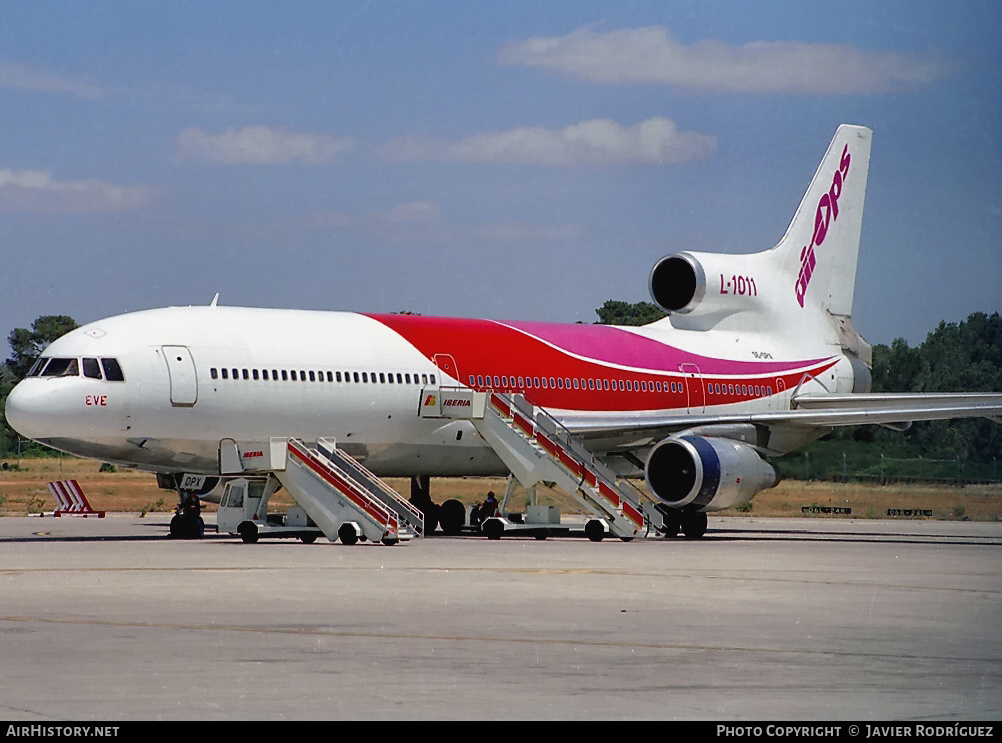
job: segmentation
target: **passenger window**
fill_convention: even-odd
[[[255,370],[252,370],[252,377],[255,381],[259,379],[259,372],[257,369],[253,369]]]
[[[85,377],[96,379],[103,379],[98,361],[96,358],[83,358],[83,372]],[[215,379],[215,369],[212,369],[212,375]]]
[[[309,380],[312,382],[316,381],[315,372],[311,370],[309,373]]]
[[[379,380],[380,384],[385,384],[385,374],[383,373],[379,373]]]
[[[218,373],[216,368],[210,368],[210,377],[214,380],[218,378]],[[86,373],[87,369],[86,359],[85,360],[85,376],[90,376]]]
[[[117,359],[113,358],[102,358],[101,363],[104,373],[105,379],[111,381],[124,381],[124,375]]]
[[[401,373],[397,373],[396,376],[396,380],[398,384],[402,384],[403,382],[403,377]]]

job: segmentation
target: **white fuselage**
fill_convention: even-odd
[[[6,414],[12,425],[24,435],[70,453],[159,472],[218,472],[219,440],[266,441],[271,437],[327,438],[383,476],[504,474],[505,468],[468,421],[429,421],[418,416],[421,389],[447,384],[520,391],[564,420],[643,419],[652,415],[783,409],[793,388],[808,375],[810,384],[834,392],[852,390],[851,367],[829,345],[805,356],[777,340],[746,334],[715,339],[713,333],[699,333],[700,353],[678,346],[686,331],[498,322],[211,306],[149,310],[101,320],[73,331],[51,345],[43,355],[55,359],[117,359],[125,381],[76,375],[28,376],[10,395]]]

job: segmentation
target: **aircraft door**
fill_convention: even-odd
[[[171,404],[176,407],[193,407],[197,400],[197,379],[193,359],[188,348],[183,346],[163,346],[162,350],[169,374]]]
[[[680,365],[680,371],[684,374],[686,385],[689,412],[705,412],[705,394],[704,381],[701,375],[699,367],[694,364],[686,363]]]
[[[435,354],[433,360],[436,365],[442,372],[459,381],[460,381],[458,368],[452,354]]]

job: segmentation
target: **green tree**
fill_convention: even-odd
[[[639,302],[632,304],[623,301],[609,300],[595,311],[599,318],[597,324],[638,326],[648,324],[666,317],[666,313],[653,304],[646,302]]]
[[[31,329],[16,328],[9,333],[8,340],[13,354],[6,362],[6,366],[17,380],[23,379],[46,347],[59,337],[78,327],[77,323],[70,317],[62,315],[54,316],[39,316],[32,324]]]
[[[10,332],[8,339],[12,353],[11,357],[0,366],[0,410],[5,410],[7,396],[16,383],[24,378],[39,356],[52,341],[77,327],[77,323],[69,316],[40,316],[33,323],[31,329],[16,328]],[[0,419],[0,454],[13,452],[17,447],[17,433],[11,429],[4,414]]]

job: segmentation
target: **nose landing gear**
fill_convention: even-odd
[[[178,489],[179,502],[174,515],[170,522],[169,531],[171,537],[179,539],[199,539],[204,536],[205,524],[200,514],[201,508],[199,496],[192,492]]]

